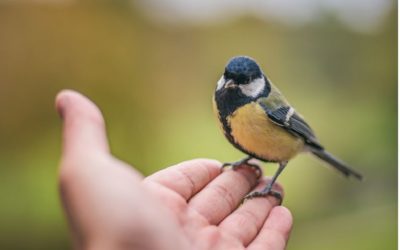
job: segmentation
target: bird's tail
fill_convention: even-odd
[[[314,155],[326,162],[338,170],[347,177],[352,176],[360,180],[363,178],[361,174],[352,169],[346,164],[329,153],[322,149],[316,149],[312,148],[311,151]]]

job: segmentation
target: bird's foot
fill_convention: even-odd
[[[245,167],[249,167],[256,172],[257,179],[261,178],[263,174],[261,169],[259,165],[253,163],[249,163],[249,159],[250,160],[253,158],[249,157],[243,159],[242,160],[230,163],[224,163],[221,167],[221,171],[225,171],[223,170],[230,166],[232,170],[236,170],[239,168]]]
[[[243,202],[244,202],[247,200],[260,197],[266,197],[269,195],[273,196],[274,197],[278,200],[280,206],[282,204],[283,198],[281,193],[273,190],[270,187],[269,189],[265,189],[261,191],[256,191],[249,194],[244,197]]]
[[[264,189],[260,191],[256,191],[249,194],[245,196],[242,202],[246,201],[246,200],[255,198],[260,197],[266,197],[269,195],[273,196],[274,197],[278,200],[280,206],[282,204],[283,198],[282,194],[280,192],[273,190],[273,186],[276,181],[276,180],[287,164],[287,161],[285,161],[279,163],[279,167],[278,169],[272,178],[272,179]]]

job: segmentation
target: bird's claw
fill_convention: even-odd
[[[273,196],[274,197],[278,200],[279,204],[280,205],[281,205],[283,201],[283,197],[282,197],[281,193],[273,190],[268,190],[270,191],[256,191],[251,193],[247,195],[243,198],[243,202],[246,202],[244,201],[248,200],[259,197],[266,197],[269,195]]]
[[[263,174],[261,168],[257,164],[249,163],[248,160],[249,160],[247,157],[246,159],[239,161],[231,163],[224,163],[221,167],[221,171],[225,171],[223,170],[230,166],[232,170],[236,170],[243,167],[250,167],[256,173],[257,179],[261,178]]]

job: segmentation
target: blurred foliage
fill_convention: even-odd
[[[71,245],[57,191],[57,166],[60,153],[60,122],[53,108],[54,97],[60,89],[69,88],[78,90],[88,96],[100,106],[105,116],[112,150],[115,155],[132,164],[146,175],[162,168],[187,159],[198,157],[216,158],[221,161],[232,161],[243,156],[222,137],[212,113],[211,98],[216,83],[228,58],[242,53],[256,58],[269,76],[301,113],[309,120],[328,149],[364,173],[366,180],[362,183],[347,180],[309,156],[300,156],[293,160],[280,179],[286,189],[285,205],[291,209],[295,219],[295,226],[288,249],[372,249],[395,249],[397,232],[397,83],[397,14],[394,8],[379,31],[369,34],[350,31],[331,16],[325,16],[308,26],[290,27],[246,17],[228,22],[195,26],[170,26],[148,20],[136,9],[123,1],[90,3],[85,1],[81,3],[58,5],[13,4],[9,2],[0,4],[0,168],[0,249],[69,249]],[[271,175],[277,166],[266,163],[266,173]]]

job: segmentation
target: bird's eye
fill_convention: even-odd
[[[224,76],[225,74],[226,79],[232,79],[233,77],[233,76],[230,72],[226,71],[225,70]]]
[[[243,84],[246,84],[248,81],[246,76],[241,74],[237,77],[237,81]]]

